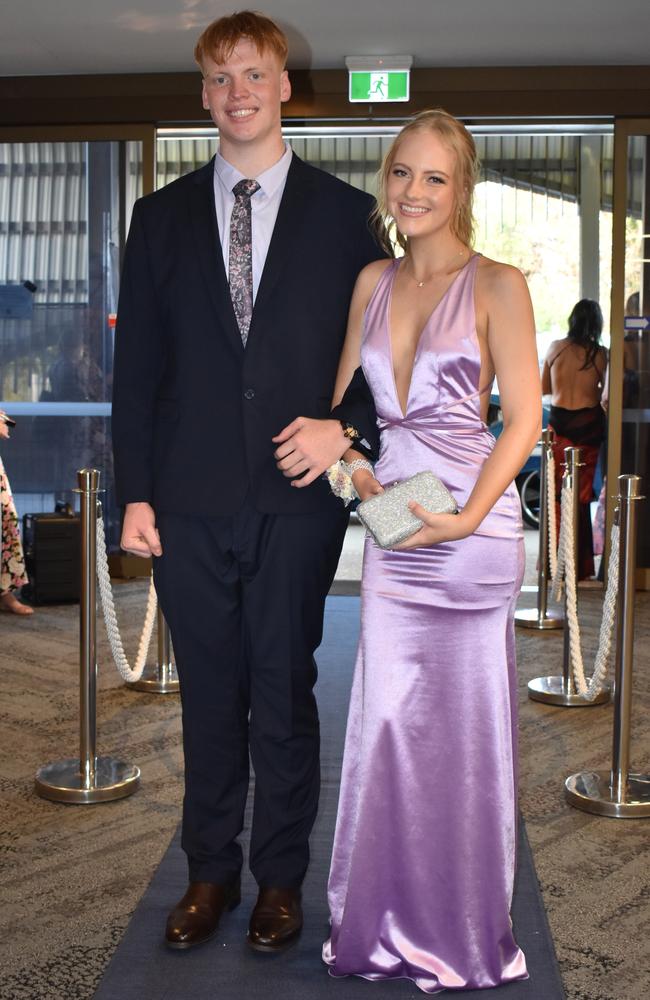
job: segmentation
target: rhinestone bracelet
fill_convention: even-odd
[[[345,463],[347,473],[350,477],[355,472],[361,469],[365,469],[374,475],[374,467],[367,459],[358,459],[350,463]]]

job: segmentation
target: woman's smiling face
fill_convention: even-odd
[[[448,228],[458,201],[456,174],[456,156],[453,150],[443,142],[437,132],[422,129],[412,132],[399,142],[389,173],[386,188],[386,200],[389,211],[401,233],[409,238],[426,236]]]

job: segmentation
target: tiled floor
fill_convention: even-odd
[[[142,788],[128,800],[94,807],[55,805],[33,795],[33,773],[39,765],[75,754],[79,739],[78,607],[41,607],[29,620],[0,615],[0,744],[5,750],[0,767],[0,852],[4,904],[0,910],[0,994],[10,1000],[89,1000],[99,976],[179,821],[182,791],[182,759],[179,698],[138,693],[126,688],[112,666],[101,619],[98,623],[98,752],[111,753],[142,768]],[[518,629],[520,740],[520,801],[569,1000],[646,1000],[650,995],[650,819],[619,821],[579,812],[564,802],[564,780],[572,772],[611,767],[613,712],[611,705],[567,709],[529,701],[526,684],[532,677],[561,673],[563,633]],[[636,602],[632,736],[633,770],[650,773],[650,594],[639,593]],[[144,616],[147,582],[135,579],[115,586],[118,617],[128,656],[134,655]],[[602,611],[602,590],[584,590],[578,596],[585,660],[592,665]],[[336,584],[357,592],[363,532],[359,526],[350,528]],[[526,530],[527,582],[534,581],[538,533]],[[533,606],[536,595],[530,589],[521,594],[521,606]]]

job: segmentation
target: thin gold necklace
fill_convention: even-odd
[[[434,272],[421,281],[418,281],[414,273],[411,276],[418,288],[422,288],[427,283],[435,276],[441,276],[442,274],[449,275],[448,267],[443,271]],[[463,248],[458,254],[457,256],[462,257],[467,252],[467,248]],[[454,262],[453,258],[450,263]],[[411,262],[411,268],[413,266]]]

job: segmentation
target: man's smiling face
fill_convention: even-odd
[[[266,139],[280,134],[281,104],[289,99],[291,90],[288,74],[283,68],[277,56],[271,50],[261,53],[250,39],[241,38],[226,61],[219,63],[208,57],[204,59],[203,107],[208,110],[220,133],[220,140],[226,147],[252,143],[263,144]]]

